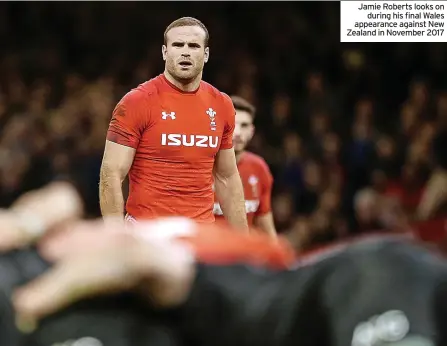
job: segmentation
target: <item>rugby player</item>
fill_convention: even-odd
[[[202,223],[214,223],[213,205],[214,201],[213,183],[225,217],[230,225],[236,229],[247,230],[243,188],[236,164],[235,155],[232,141],[235,121],[235,112],[230,97],[202,80],[203,69],[210,56],[208,31],[204,24],[195,18],[186,17],[173,21],[165,31],[162,52],[165,68],[163,73],[131,90],[122,98],[114,109],[107,136],[100,176],[100,203],[102,215],[106,221],[122,223],[125,208],[129,220],[143,220],[166,216],[184,216]],[[129,175],[129,195],[125,207],[122,189],[122,182]]]
[[[276,236],[276,232],[271,209],[271,198],[273,178],[267,164],[263,158],[246,150],[248,144],[254,135],[255,127],[253,123],[256,111],[255,107],[246,100],[239,96],[230,96],[236,111],[235,127],[233,135],[234,148],[236,156],[237,166],[242,182],[244,188],[245,206],[249,226],[254,226],[258,229],[274,237]],[[216,196],[214,206],[214,212],[217,220],[222,218],[223,213],[217,197]]]

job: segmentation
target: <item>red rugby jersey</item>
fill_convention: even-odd
[[[134,161],[129,173],[129,195],[125,211],[138,220],[166,216],[185,216],[200,222],[210,223],[214,221],[213,209],[214,197],[212,188],[213,178],[212,172],[216,154],[220,149],[231,149],[235,118],[235,111],[230,98],[203,80],[195,92],[184,92],[172,85],[162,74],[142,84],[125,95],[115,108],[107,136],[107,140],[136,149]]]
[[[254,217],[265,214],[271,211],[271,195],[273,182],[273,178],[267,164],[261,156],[248,152],[244,152],[240,158],[238,165],[238,169],[244,189],[245,203],[249,227],[253,225]],[[223,220],[224,218],[220,205],[215,195],[214,212],[217,220]]]

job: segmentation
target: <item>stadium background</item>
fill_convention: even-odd
[[[205,68],[204,79],[230,94],[239,94],[254,103],[258,110],[256,121],[257,133],[249,149],[265,157],[275,177],[273,208],[277,229],[288,234],[300,248],[326,243],[354,234],[376,230],[403,230],[417,220],[417,209],[427,182],[436,171],[441,172],[444,160],[442,130],[447,121],[447,46],[443,44],[339,44],[339,4],[335,2],[226,3],[182,2],[49,2],[45,3],[1,2],[0,7],[0,189],[0,206],[7,206],[20,194],[55,179],[70,177],[81,187],[89,216],[99,216],[98,195],[98,177],[107,126],[114,105],[131,88],[163,71],[161,52],[164,28],[173,20],[184,15],[198,17],[210,30],[211,59]],[[441,144],[436,156],[433,144],[437,136]],[[443,218],[439,231],[443,232]]]

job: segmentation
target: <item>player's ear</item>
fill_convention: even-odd
[[[163,61],[166,61],[167,49],[166,45],[162,45],[162,53]]]
[[[207,63],[209,59],[209,47],[206,47],[205,49],[204,62]]]
[[[256,126],[252,125],[250,131],[250,136],[249,140],[251,140],[253,137],[255,133],[255,127]]]

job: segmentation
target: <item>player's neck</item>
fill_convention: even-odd
[[[177,88],[185,92],[193,92],[197,90],[199,88],[202,76],[201,72],[194,80],[193,80],[187,83],[183,83],[177,80],[166,70],[165,69],[164,74],[165,78],[172,84]]]

